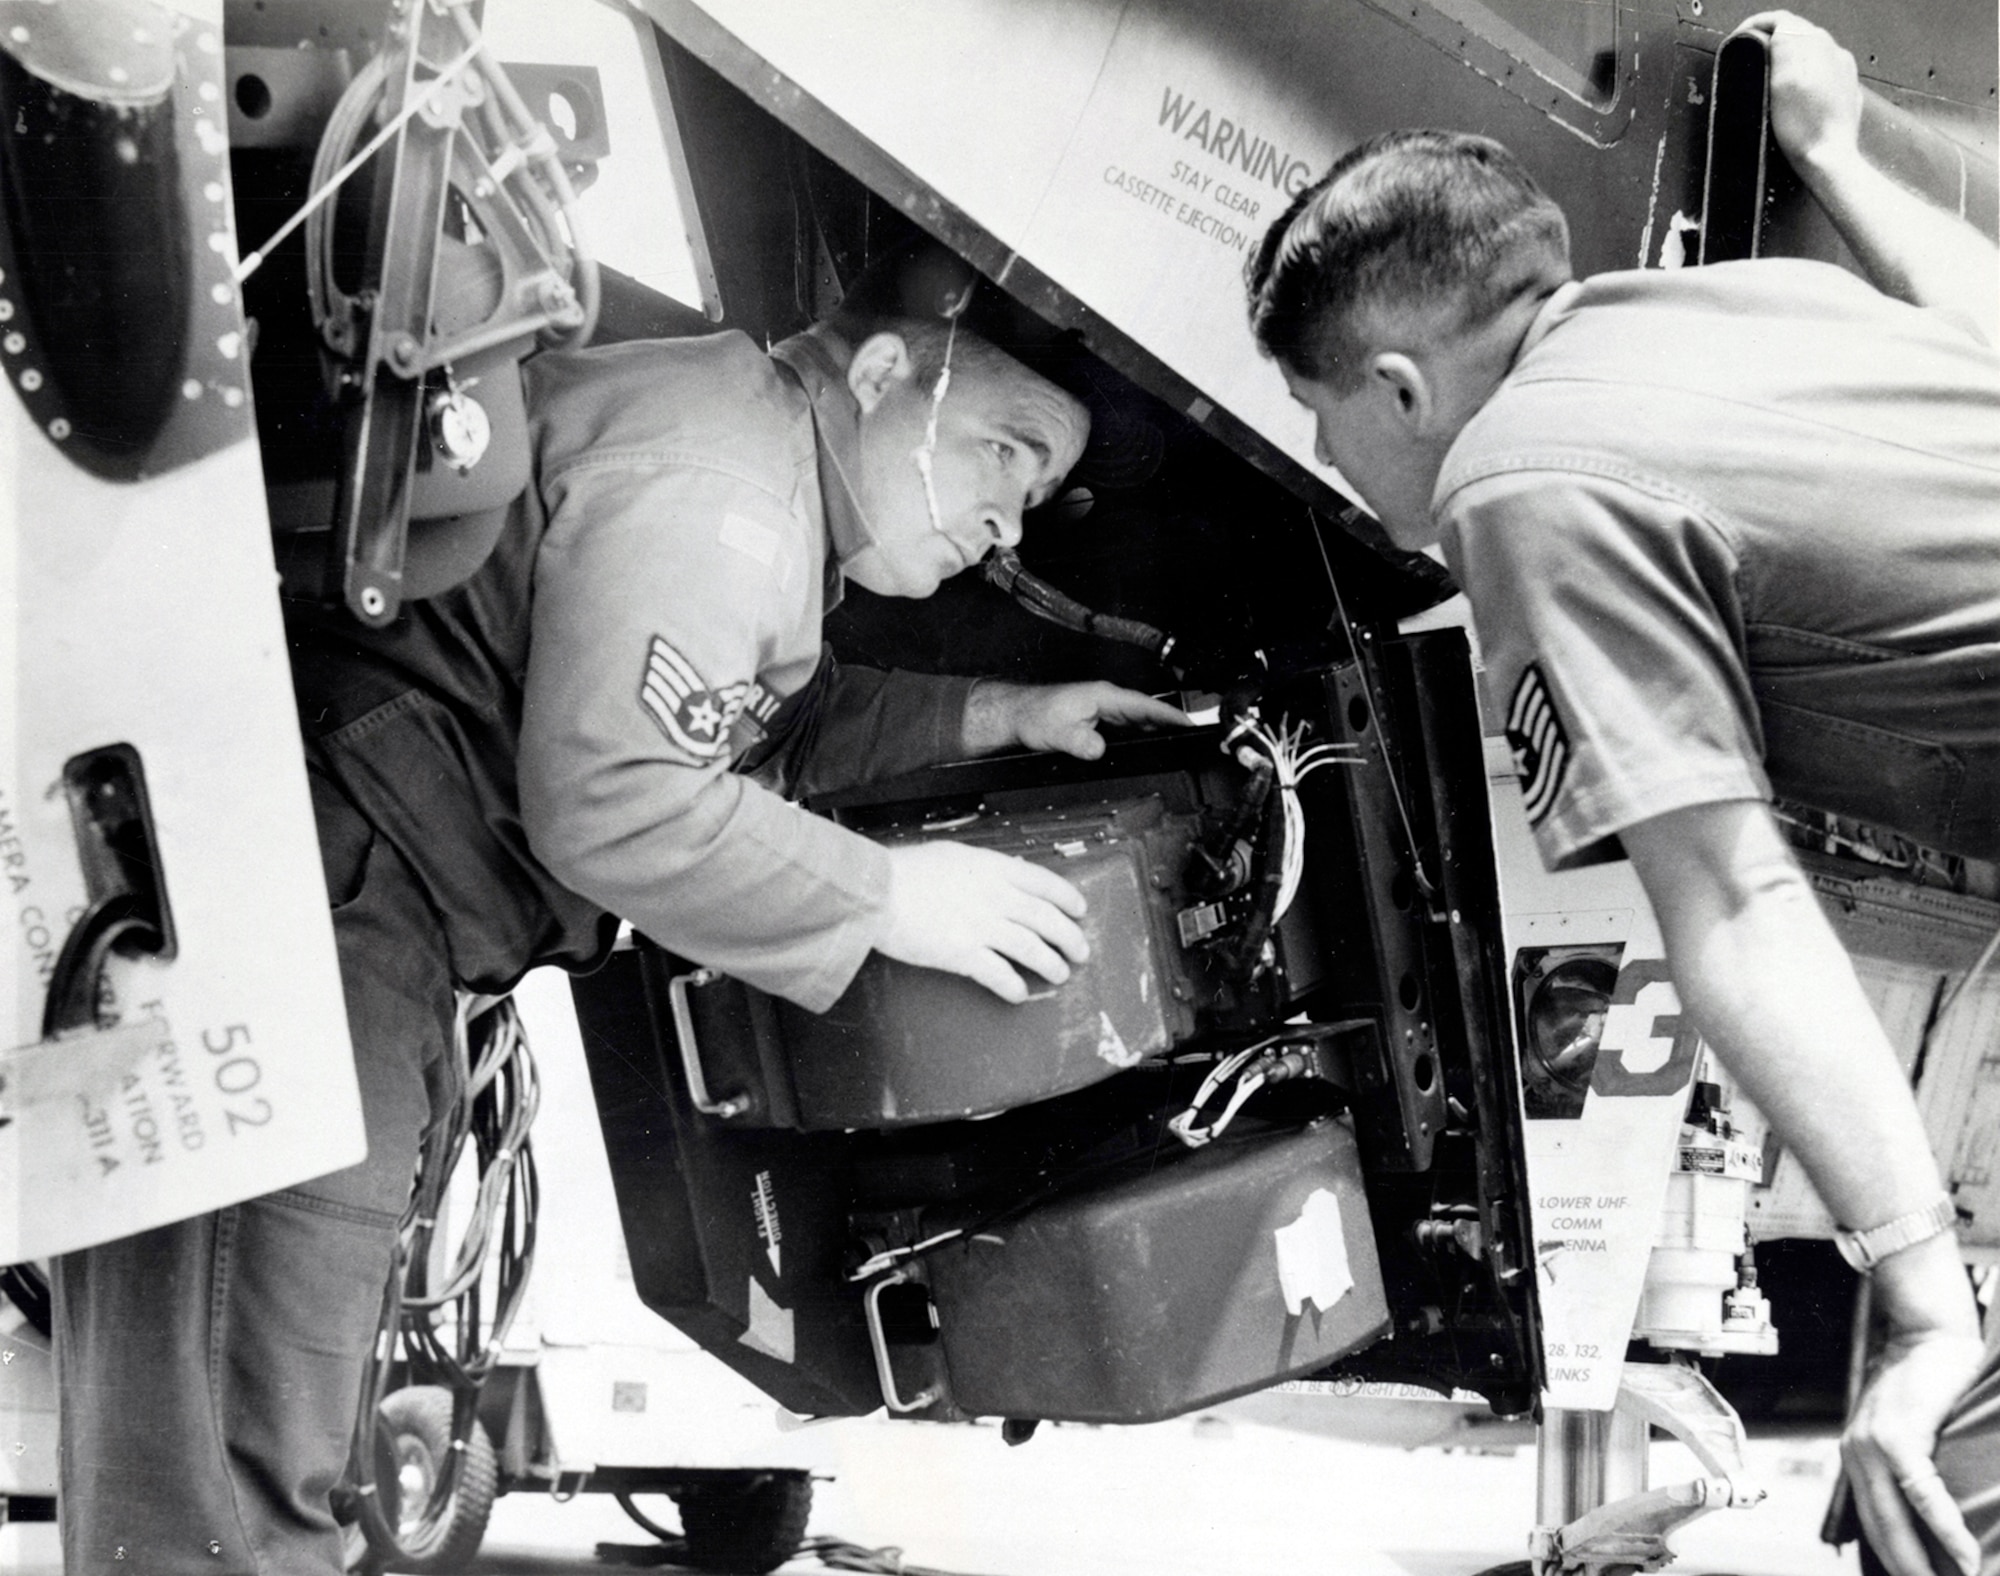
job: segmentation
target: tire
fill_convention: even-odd
[[[495,1450],[482,1424],[474,1420],[453,1491],[442,1513],[434,1520],[424,1519],[433,1488],[450,1455],[452,1433],[453,1401],[450,1391],[440,1386],[414,1386],[398,1390],[385,1397],[379,1409],[377,1439],[377,1491],[382,1510],[396,1531],[397,1548],[370,1550],[377,1565],[398,1572],[439,1573],[459,1570],[472,1559],[483,1539],[497,1490],[498,1472]]]
[[[734,1479],[708,1481],[671,1491],[681,1517],[686,1562],[695,1569],[741,1576],[761,1576],[783,1564],[797,1552],[804,1538],[812,1501],[812,1480],[803,1473],[746,1473]]]

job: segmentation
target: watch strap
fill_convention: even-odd
[[[1940,1193],[1931,1204],[1861,1231],[1836,1230],[1835,1244],[1847,1263],[1861,1273],[1869,1273],[1887,1257],[1954,1229],[1957,1218],[1956,1207],[1949,1195]]]

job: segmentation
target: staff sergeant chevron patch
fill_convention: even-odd
[[[700,762],[718,758],[727,747],[731,727],[743,709],[750,690],[748,682],[738,682],[718,689],[708,687],[694,667],[666,640],[656,635],[652,638],[638,699],[673,744]]]
[[[1530,663],[1522,673],[1511,702],[1505,730],[1523,796],[1524,812],[1531,827],[1539,824],[1552,808],[1565,776],[1570,754],[1569,740],[1538,664]]]

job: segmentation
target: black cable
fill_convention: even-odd
[[[156,927],[139,914],[139,897],[130,891],[118,891],[91,904],[76,921],[65,940],[52,971],[41,1026],[44,1041],[75,1030],[111,1025],[100,1016],[100,982],[104,965],[113,952],[158,950],[162,942]]]
[[[48,1281],[37,1266],[30,1262],[0,1268],[0,1292],[16,1305],[32,1328],[45,1338],[52,1336],[52,1292]]]
[[[988,557],[983,573],[989,582],[1010,595],[1027,612],[1046,621],[1093,636],[1140,647],[1163,663],[1177,644],[1173,636],[1142,621],[1097,613],[1025,569],[1015,551],[999,548]]]
[[[1277,904],[1283,881],[1285,825],[1282,796],[1268,797],[1261,837],[1258,841],[1258,877],[1251,909],[1235,942],[1219,957],[1225,972],[1247,989],[1257,977],[1263,951],[1275,924]]]

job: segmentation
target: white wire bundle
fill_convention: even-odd
[[[1361,760],[1354,745],[1325,743],[1306,746],[1309,725],[1281,719],[1275,728],[1267,727],[1253,712],[1240,718],[1224,745],[1246,737],[1272,761],[1283,817],[1281,883],[1271,923],[1281,919],[1293,903],[1304,869],[1305,819],[1297,787],[1315,771],[1330,765],[1356,765]]]
[[[1227,1128],[1247,1101],[1267,1080],[1261,1072],[1252,1072],[1246,1077],[1237,1076],[1275,1041],[1273,1037],[1231,1054],[1219,1061],[1206,1077],[1190,1105],[1168,1123],[1168,1130],[1189,1148],[1201,1148]],[[1198,1125],[1203,1106],[1232,1078],[1237,1078],[1237,1084],[1222,1112],[1206,1126]]]
[[[476,1097],[506,1071],[512,1081],[499,1103],[499,1130],[491,1136],[497,1140],[480,1174],[476,1199],[452,1262],[437,1286],[421,1296],[406,1297],[406,1308],[442,1308],[466,1292],[483,1274],[499,1218],[539,1105],[539,1080],[512,997],[494,1003],[492,998],[460,996],[454,1039],[463,1084],[458,1121],[444,1169],[446,1174],[455,1166],[471,1128]],[[476,1066],[469,1065],[470,1021],[488,1011],[495,1014]]]

